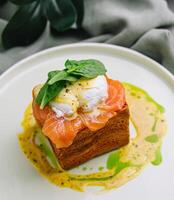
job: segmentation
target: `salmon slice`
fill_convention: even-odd
[[[72,120],[68,120],[63,117],[58,118],[55,113],[55,112],[51,110],[50,106],[45,106],[44,109],[41,109],[39,105],[37,104],[35,100],[38,87],[35,87],[33,90],[33,103],[32,101],[33,114],[37,122],[42,126],[42,130],[43,134],[47,136],[56,146],[58,148],[66,147],[72,144],[73,140],[77,133],[85,127],[81,119],[78,117]]]
[[[125,95],[125,90],[121,83],[119,81],[115,80],[114,80],[107,78],[108,88],[108,98],[104,103],[99,106],[99,108],[108,112],[118,111],[122,109],[126,102]]]
[[[82,113],[80,115],[85,126],[89,128],[91,131],[95,131],[100,129],[103,128],[110,118],[114,117],[116,114],[116,112],[122,109],[126,102],[125,99],[125,92],[124,88],[120,82],[115,80],[110,79],[106,77],[107,78],[108,88],[108,97],[106,101],[102,104],[97,107],[101,110],[101,114],[99,116],[95,117],[90,114]]]
[[[116,115],[116,112],[102,112],[102,114],[99,114],[101,115],[95,117],[90,115],[90,114],[81,113],[80,115],[82,120],[86,127],[92,131],[95,131],[100,129],[104,127],[110,118],[111,118]]]
[[[35,91],[33,91],[33,114],[35,118],[42,127],[43,134],[47,136],[56,146],[57,148],[61,148],[70,146],[73,142],[74,139],[78,132],[85,128],[86,127],[90,129],[91,131],[95,131],[100,129],[103,128],[110,118],[111,118],[116,115],[116,112],[122,109],[125,104],[125,93],[124,89],[122,85],[119,81],[117,81],[107,78],[108,86],[108,98],[104,103],[99,106],[100,111],[101,109],[101,114],[97,116],[93,116],[93,115],[87,113],[79,112],[79,117],[76,118],[72,120],[69,120],[63,117],[57,117],[55,112],[51,110],[52,109],[48,106],[47,105],[44,109],[40,109],[40,107],[35,101]],[[35,87],[34,90],[36,90]]]
[[[65,117],[59,117],[59,119],[53,111],[48,114],[48,115],[43,126],[42,131],[56,146],[58,148],[66,147],[70,146],[73,142],[73,140],[78,132],[82,130],[85,127],[81,119],[78,117],[72,120],[71,121],[64,118]]]

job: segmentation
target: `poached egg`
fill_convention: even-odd
[[[97,106],[99,104],[107,99],[108,95],[108,88],[107,81],[105,76],[99,76],[95,78],[87,80],[82,78],[78,80],[78,81],[71,85],[69,84],[61,91],[57,97],[52,100],[49,104],[54,112],[56,113],[57,117],[63,117],[61,116],[70,117],[76,117],[78,109],[82,109],[84,113],[85,112],[92,112]]]

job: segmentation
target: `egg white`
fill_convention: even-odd
[[[108,95],[108,88],[107,81],[105,76],[99,76],[95,78],[87,80],[85,79],[81,79],[71,85],[67,85],[59,94],[54,100],[49,103],[51,107],[58,117],[64,116],[69,117],[76,116],[79,108],[83,110],[85,112],[92,112],[96,108],[98,104],[107,99]]]

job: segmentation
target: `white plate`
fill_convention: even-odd
[[[102,44],[96,44],[82,43],[80,44],[73,44],[47,50],[32,56],[18,63],[0,77],[0,167],[0,200],[9,200],[13,199],[18,200],[49,200],[47,199],[55,200],[59,199],[64,200],[74,199],[79,200],[86,200],[101,199],[105,200],[118,199],[125,200],[129,199],[140,200],[149,200],[153,199],[164,200],[174,200],[174,136],[174,94],[174,79],[172,75],[160,65],[148,58],[140,54],[125,48]],[[148,91],[150,95],[166,108],[166,116],[168,123],[168,133],[163,146],[163,162],[160,166],[156,167],[149,165],[139,177],[130,182],[118,189],[114,190],[99,195],[92,193],[89,189],[87,192],[81,193],[67,189],[61,189],[51,184],[45,179],[44,180],[26,159],[18,146],[17,133],[21,131],[20,124],[25,108],[31,99],[31,90],[34,85],[41,81],[45,80],[48,71],[58,68],[63,65],[66,59],[86,59],[89,58],[100,59],[106,66],[111,77],[134,84]]]

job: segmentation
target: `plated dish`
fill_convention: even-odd
[[[172,107],[174,100],[174,79],[172,75],[160,65],[152,60],[132,50],[112,45],[89,43],[81,43],[52,48],[36,54],[18,63],[0,77],[0,130],[1,134],[0,147],[0,156],[1,160],[0,171],[0,199],[9,200],[9,199],[28,200],[45,200],[49,199],[56,200],[59,196],[65,200],[75,199],[79,200],[96,199],[108,200],[117,198],[124,200],[130,199],[140,200],[162,199],[173,200],[174,192],[173,188],[174,182],[174,158],[173,154],[174,138],[173,134],[174,126],[173,120],[174,114]],[[113,80],[119,80],[125,89],[126,99],[129,110],[129,144],[119,149],[108,152],[94,158],[74,168],[58,173],[48,162],[45,156],[39,148],[28,140],[25,141],[30,145],[30,149],[23,154],[20,148],[17,135],[28,130],[29,137],[33,130],[41,130],[32,114],[32,89],[39,84],[46,83],[48,71],[61,70],[65,69],[64,64],[67,59],[74,60],[97,59],[103,63],[107,71],[107,76]],[[158,132],[160,117],[165,119],[162,126],[166,129],[167,122],[167,135]],[[30,150],[34,151],[32,158],[33,167],[29,159],[24,156],[30,154]],[[151,129],[157,119],[157,128],[153,133]],[[131,166],[125,162],[130,161],[139,165]],[[157,155],[156,164],[162,163],[159,165],[150,164],[154,161],[155,155]],[[24,124],[25,130],[21,127],[21,122],[24,116]],[[35,158],[40,158],[41,164],[35,162]],[[141,105],[146,105],[151,106],[147,110]],[[158,142],[152,143],[145,140],[156,141]],[[29,103],[30,104],[26,112],[24,112]],[[145,157],[145,151],[150,152]],[[151,136],[157,133],[159,137],[153,136]],[[156,154],[154,153],[157,148],[158,150]],[[152,125],[147,127],[147,123]],[[165,113],[163,108],[159,104],[165,108]],[[135,147],[137,143],[139,148]],[[108,190],[103,193],[102,190]],[[138,160],[134,159],[138,156]],[[49,180],[54,184],[50,184]]]
[[[148,163],[158,165],[162,162],[161,151],[161,147],[163,138],[166,133],[166,121],[164,117],[164,108],[156,102],[143,90],[129,83],[121,83],[120,81],[111,79],[107,74],[107,70],[102,61],[91,59],[85,60],[66,60],[64,70],[59,70],[49,71],[46,82],[35,86],[32,91],[32,102],[28,107],[24,116],[23,123],[24,132],[19,135],[19,139],[20,145],[23,151],[39,171],[53,183],[61,187],[68,187],[82,191],[86,185],[102,186],[105,190],[118,187],[137,176]],[[68,170],[78,166],[94,158],[115,149],[107,158],[106,169],[100,167],[98,172],[83,175],[73,173]],[[129,127],[129,123],[130,119],[136,130],[136,137],[130,140]]]

